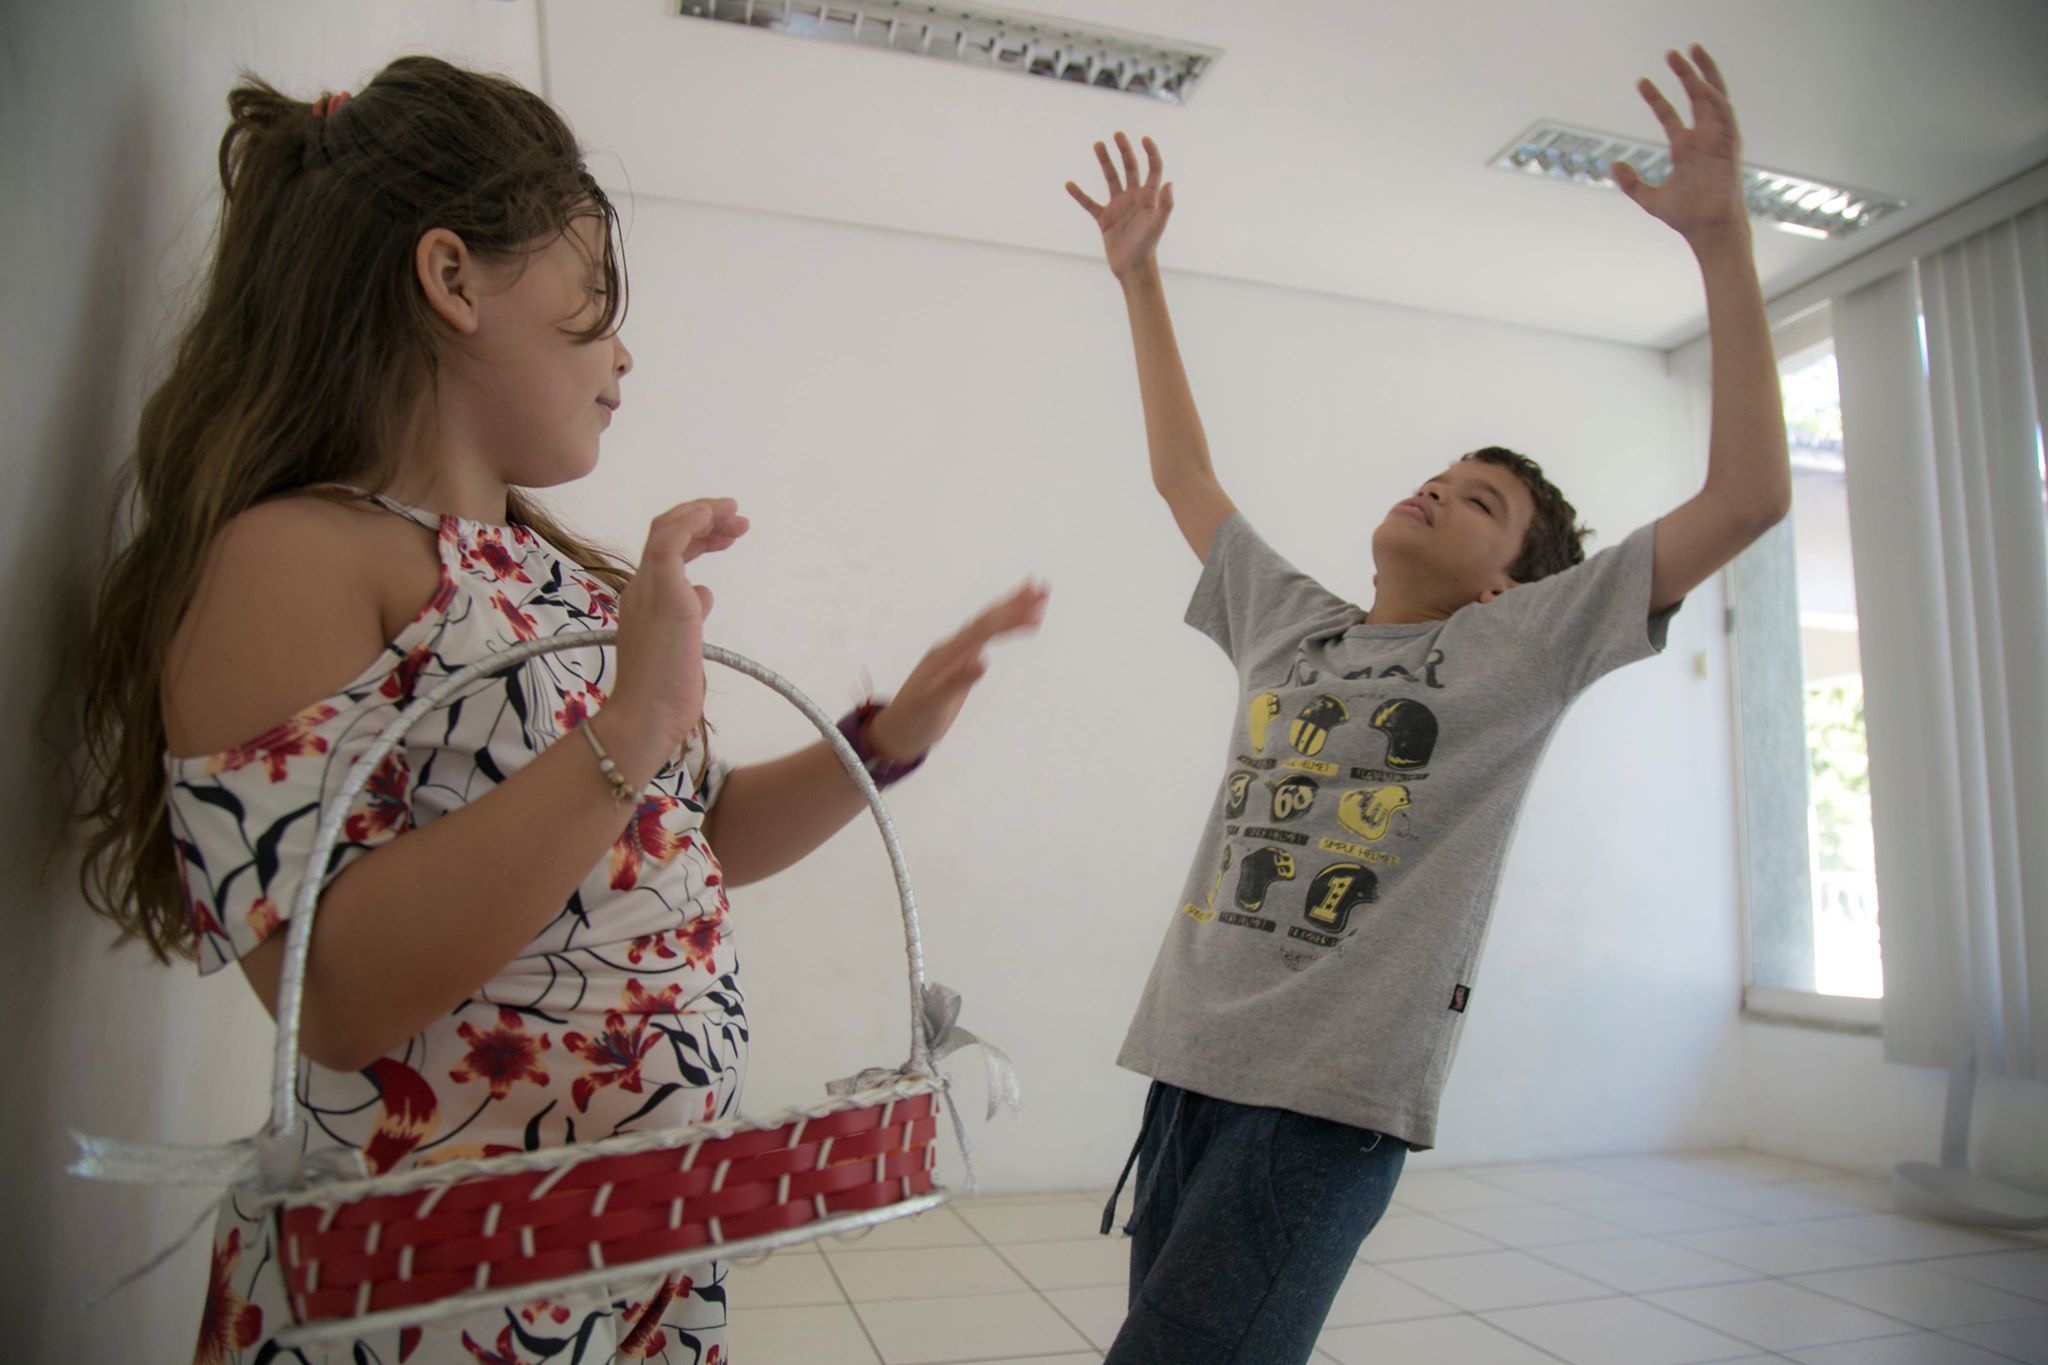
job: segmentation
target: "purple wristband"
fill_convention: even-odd
[[[915,772],[925,762],[925,754],[907,763],[892,763],[874,752],[867,743],[863,732],[868,720],[882,709],[883,704],[871,700],[862,704],[839,721],[838,728],[879,788],[885,788]]]

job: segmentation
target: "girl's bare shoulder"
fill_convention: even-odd
[[[431,530],[368,503],[306,492],[272,498],[237,514],[218,531],[168,651],[161,688],[166,737],[172,755],[208,755],[244,742],[356,679],[439,587],[440,566]]]

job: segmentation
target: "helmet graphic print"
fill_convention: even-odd
[[[1242,771],[1231,773],[1226,789],[1228,793],[1224,813],[1226,818],[1234,820],[1242,817],[1245,811],[1253,777],[1253,773]]]
[[[1308,704],[1290,724],[1288,733],[1290,744],[1303,755],[1313,757],[1321,752],[1328,739],[1330,731],[1348,721],[1351,715],[1340,698],[1323,693]]]
[[[1382,703],[1372,715],[1368,726],[1387,735],[1387,767],[1395,769],[1410,770],[1427,768],[1440,735],[1436,716],[1420,702],[1405,697]]]
[[[1357,863],[1338,863],[1325,868],[1311,881],[1304,908],[1304,916],[1308,921],[1333,933],[1342,933],[1352,912],[1359,906],[1377,902],[1377,878],[1372,871]]]
[[[1235,894],[1235,902],[1242,911],[1259,913],[1265,904],[1269,887],[1276,881],[1292,881],[1296,875],[1294,858],[1288,851],[1270,846],[1263,846],[1246,855]]]
[[[1413,805],[1409,789],[1401,785],[1392,785],[1379,788],[1347,792],[1340,800],[1338,821],[1345,829],[1370,841],[1377,841],[1387,834],[1396,813]]]

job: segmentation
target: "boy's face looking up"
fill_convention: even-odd
[[[1383,599],[1390,595],[1407,606],[1449,613],[1516,585],[1509,571],[1519,557],[1536,512],[1533,495],[1514,471],[1482,459],[1460,459],[1424,483],[1413,496],[1394,505],[1372,535],[1377,586]]]

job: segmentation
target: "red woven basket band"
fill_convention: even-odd
[[[605,1268],[629,1273],[632,1264],[798,1228],[825,1216],[875,1209],[930,1191],[937,1127],[933,1098],[927,1095],[703,1142],[697,1146],[592,1158],[570,1167],[467,1179],[399,1195],[369,1196],[332,1209],[300,1204],[279,1212],[283,1264],[296,1315],[303,1322],[413,1306],[481,1287],[514,1287]]]
[[[684,1200],[701,1217],[727,1217],[759,1206],[751,1192],[789,1177],[788,1198],[804,1198],[841,1191],[863,1182],[875,1156],[928,1144],[937,1136],[935,1117],[873,1131],[831,1148],[828,1165],[819,1166],[821,1144],[807,1143],[727,1166],[722,1190],[710,1192],[717,1165],[675,1172],[676,1152],[658,1153],[668,1170],[650,1169],[645,1155],[588,1161],[573,1172],[586,1177],[583,1188],[565,1189],[566,1178],[544,1197],[533,1199],[534,1172],[451,1185],[425,1218],[416,1214],[426,1195],[380,1196],[338,1209],[326,1232],[319,1231],[323,1211],[306,1206],[285,1210],[282,1226],[297,1245],[287,1247],[294,1261],[325,1260],[334,1256],[484,1234],[491,1209],[499,1209],[493,1229],[515,1234],[522,1227],[542,1228],[581,1219],[592,1211],[593,1187],[612,1186],[605,1211]],[[643,1173],[639,1179],[589,1180],[613,1163],[629,1164]],[[371,1227],[379,1229],[377,1242],[367,1241]]]
[[[465,1269],[422,1271],[415,1261],[415,1273],[407,1281],[388,1276],[343,1283],[329,1276],[323,1264],[320,1289],[301,1289],[303,1277],[292,1274],[294,1304],[301,1322],[357,1315],[359,1306],[370,1313],[406,1307],[462,1293],[477,1287],[476,1265],[489,1264],[488,1287],[514,1287],[577,1274],[594,1268],[587,1243],[484,1263],[471,1259]],[[619,1270],[622,1279],[630,1277],[633,1264],[700,1249],[716,1254],[708,1223],[685,1223],[674,1229],[662,1229],[609,1241],[597,1236],[605,1266]],[[914,1169],[884,1181],[867,1184],[827,1200],[827,1214],[877,1209],[934,1188],[929,1170]],[[726,1243],[800,1227],[819,1218],[814,1205],[806,1203],[775,1204],[720,1224]],[[372,1285],[366,1306],[361,1297],[361,1284]],[[899,1160],[915,1164],[921,1155],[907,1153]]]

